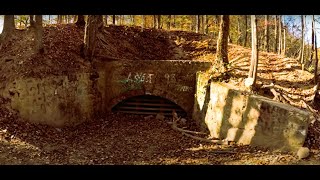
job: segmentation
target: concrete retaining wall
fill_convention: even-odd
[[[310,114],[304,111],[289,105],[283,104],[261,96],[253,95],[249,95],[227,84],[216,82],[212,82],[208,83],[208,77],[204,74],[199,73],[197,77],[196,98],[194,106],[193,118],[201,126],[202,130],[208,130],[211,136],[215,138],[227,139],[230,141],[234,141],[240,144],[248,144],[286,151],[295,151],[302,146],[306,137],[308,126],[310,119]]]

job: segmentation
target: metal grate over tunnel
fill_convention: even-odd
[[[158,96],[146,95],[140,95],[142,96],[137,96],[126,99],[119,103],[115,106],[112,109],[113,112],[117,112],[134,114],[149,115],[155,115],[159,113],[163,113],[166,116],[170,116],[172,115],[172,111],[175,110],[179,116],[184,117],[188,114],[179,106],[173,102],[167,99]]]

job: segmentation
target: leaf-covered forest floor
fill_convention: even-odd
[[[306,159],[300,160],[292,153],[271,152],[265,149],[233,145],[216,145],[200,142],[184,136],[170,128],[166,122],[154,119],[145,120],[143,116],[116,114],[109,114],[102,118],[73,127],[59,129],[42,125],[34,125],[23,121],[15,114],[0,106],[0,164],[320,164],[319,149],[320,141],[319,122],[315,122],[310,126],[305,146],[311,148],[311,155]],[[11,40],[2,46],[0,50],[0,88],[2,88],[12,79],[25,76],[42,77],[52,74],[57,75],[71,73],[77,71],[91,71],[91,65],[81,57],[81,48],[84,31],[73,25],[59,25],[44,28],[44,41],[45,53],[36,55],[33,50],[33,34],[25,30],[16,30]],[[150,60],[181,60],[210,61],[214,62],[215,50],[211,50],[207,47],[212,42],[208,36],[189,32],[146,29],[142,32],[139,27],[111,26],[104,28],[103,32],[98,35],[99,41],[96,52],[96,56],[113,59]],[[274,83],[276,90],[290,99],[289,103],[299,108],[304,108],[302,99],[310,103],[313,93],[313,75],[306,71],[302,71],[299,63],[295,60],[271,53],[259,52],[258,78],[256,83],[260,86]],[[248,72],[251,53],[251,49],[229,43],[230,78],[228,82],[242,88]],[[273,98],[269,90],[261,88],[256,93]],[[0,98],[0,104],[4,104],[6,100]]]

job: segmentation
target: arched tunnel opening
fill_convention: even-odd
[[[187,114],[180,106],[173,102],[167,99],[158,96],[148,95],[141,95],[139,96],[135,96],[124,100],[116,105],[112,108],[112,112],[116,112],[133,114],[148,115],[155,115],[159,113],[161,113],[166,116],[172,116],[172,111],[175,110],[179,117],[185,117],[188,115]]]

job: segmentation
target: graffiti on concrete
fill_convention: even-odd
[[[177,88],[178,91],[184,92],[188,92],[192,91],[193,88],[189,86],[182,85],[178,85]]]
[[[146,83],[150,84],[154,82],[153,80],[154,74],[150,73],[144,73],[140,72],[134,73],[130,72],[127,77],[126,79],[118,81],[121,83],[125,85],[125,87],[124,91],[135,90],[139,89],[143,89],[143,84]]]
[[[164,76],[167,81],[167,83],[171,83],[176,82],[176,75],[174,74],[170,74],[166,73]]]
[[[136,72],[129,72],[129,73],[125,79],[117,81],[124,85],[124,91],[135,90],[143,89],[144,88],[144,84],[149,84],[156,83],[155,80],[155,79],[157,75],[152,73]],[[171,73],[164,73],[166,74],[159,76],[162,77],[161,82],[164,82],[169,85],[170,84],[177,84],[176,74]],[[185,85],[179,85],[179,84],[174,86],[177,91],[182,92],[192,92],[193,88],[189,86]]]
[[[128,83],[129,82],[134,82],[141,83],[145,82],[146,83],[151,83],[153,82],[152,79],[154,75],[155,74],[147,73],[134,73],[134,74],[130,72],[127,78]]]

